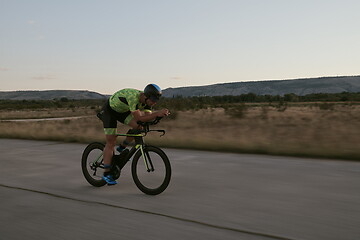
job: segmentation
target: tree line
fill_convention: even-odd
[[[170,109],[178,110],[182,110],[199,109],[209,107],[225,107],[230,104],[243,103],[276,103],[281,105],[288,102],[360,102],[360,92],[356,93],[343,92],[341,93],[323,93],[309,94],[302,96],[291,93],[290,94],[278,95],[257,95],[253,93],[249,93],[235,96],[230,95],[222,96],[210,96],[184,97],[179,96],[171,98],[165,98],[160,102],[158,107],[166,107]]]
[[[309,94],[302,96],[291,93],[283,95],[257,95],[253,93],[242,94],[235,96],[228,95],[224,96],[208,96],[186,97],[178,96],[170,98],[162,98],[157,105],[157,108],[161,108],[165,107],[174,110],[180,110],[200,109],[210,107],[223,107],[230,104],[243,103],[279,103],[281,104],[289,102],[360,102],[360,92],[356,93],[343,92],[341,93],[323,93]],[[13,110],[51,108],[67,108],[86,107],[94,109],[98,109],[103,106],[106,100],[104,99],[97,99],[75,100],[64,98],[48,100],[0,100],[0,110]]]

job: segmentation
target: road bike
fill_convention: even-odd
[[[128,149],[123,150],[119,155],[115,154],[114,153],[110,170],[115,180],[121,176],[121,171],[128,161],[132,161],[131,168],[132,177],[137,187],[144,193],[150,195],[156,195],[162,193],[169,185],[171,177],[171,167],[170,162],[166,154],[158,147],[145,144],[144,137],[150,132],[160,132],[162,137],[165,133],[165,130],[150,130],[150,125],[155,125],[162,119],[157,117],[154,121],[148,122],[138,122],[138,124],[142,126],[142,130],[131,129],[125,134],[116,134],[117,136],[134,137],[135,141],[135,145],[130,150]],[[93,142],[86,147],[82,155],[81,165],[83,174],[87,181],[92,185],[98,187],[106,185],[106,183],[102,178],[104,170],[103,155],[103,150],[105,146],[103,143]]]

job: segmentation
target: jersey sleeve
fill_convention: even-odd
[[[138,101],[138,96],[135,92],[130,94],[126,97],[126,98],[128,102],[129,110],[132,112],[136,111],[138,109],[137,107],[139,100]]]

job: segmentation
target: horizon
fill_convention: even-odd
[[[348,0],[287,1],[283,0],[191,0],[117,1],[63,1],[59,2],[36,0],[29,1],[17,0],[7,1],[1,0],[0,27],[2,31],[0,53],[0,91],[60,89],[66,90],[81,89],[109,94],[123,88],[143,89],[148,83],[156,83],[163,89],[180,87],[213,85],[232,82],[269,81],[276,79],[292,79],[315,78],[326,76],[351,76],[360,74],[360,30],[357,25],[360,21],[360,1]]]
[[[267,80],[259,80],[247,81],[231,82],[217,83],[205,85],[187,86],[171,87],[163,89],[162,88],[163,91],[167,89],[185,88],[198,87],[205,87],[215,85],[223,84],[242,83],[263,82],[268,82],[285,81],[304,80],[334,78],[343,78],[356,77],[360,77],[360,75],[351,75],[347,76],[329,76],[317,77],[305,78],[287,79]],[[103,95],[112,95],[113,93],[109,94],[91,90],[83,89],[46,89],[38,90],[34,89],[31,89],[27,90],[0,90],[0,92],[32,92],[53,91],[81,91],[97,93]]]

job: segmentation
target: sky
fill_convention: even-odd
[[[123,88],[143,89],[148,83],[156,83],[163,89],[171,87],[196,86],[230,82],[291,79],[316,77],[360,75],[360,1],[356,0],[63,0],[59,1],[39,0],[0,0],[0,91],[29,90],[87,90],[107,94],[111,94]]]

